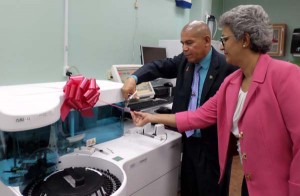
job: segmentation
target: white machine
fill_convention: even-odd
[[[127,78],[131,75],[138,69],[143,65],[131,64],[123,64],[121,65],[112,65],[111,69],[111,73],[113,78],[113,81],[117,82],[124,83]],[[150,82],[143,82],[136,86],[137,90],[137,95],[141,98],[153,98],[155,94],[155,92]]]
[[[97,81],[100,91],[100,97],[93,109],[94,117],[90,118],[84,117],[77,111],[71,111],[63,123],[60,119],[60,109],[64,99],[63,87],[65,82],[4,86],[0,87],[0,179],[0,196],[40,195],[54,196],[66,195],[79,196],[102,195],[125,196],[133,195],[138,196],[158,195],[165,196],[172,196],[176,195],[180,162],[181,140],[181,134],[164,129],[162,125],[148,126],[141,128],[134,127],[129,120],[123,120],[124,112],[122,108],[124,104],[120,89],[123,84],[107,81]]]

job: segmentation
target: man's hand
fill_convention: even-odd
[[[124,98],[125,99],[127,100],[130,95],[134,94],[134,93],[136,90],[136,83],[135,79],[130,77],[131,78],[127,78],[121,90],[122,92],[122,94]]]

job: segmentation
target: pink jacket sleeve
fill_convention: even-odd
[[[289,73],[286,73],[286,77],[284,78],[281,77],[281,80],[277,80],[279,87],[277,93],[277,98],[282,114],[285,123],[291,139],[292,143],[292,149],[293,157],[290,168],[289,189],[289,195],[292,196],[300,195],[300,124],[299,120],[300,116],[300,104],[299,100],[300,94],[300,88],[299,84],[300,70],[297,66],[291,66]]]
[[[205,128],[216,123],[217,117],[217,100],[218,92],[216,95],[212,97],[203,105],[196,110],[194,111],[188,111],[177,113],[176,114],[176,125],[179,131],[179,132],[183,132],[187,130],[190,130],[198,128]]]

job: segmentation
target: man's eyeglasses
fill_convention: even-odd
[[[229,36],[224,36],[220,37],[220,40],[224,48],[225,43],[229,38],[230,36],[234,36],[232,35],[227,35]]]

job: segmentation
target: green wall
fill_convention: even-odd
[[[135,10],[134,5],[136,0],[69,0],[69,66],[76,66],[80,73],[88,77],[94,77],[98,79],[106,79],[108,71],[112,64],[140,63],[140,57],[139,44],[158,46],[158,40],[163,39],[179,39],[181,29],[189,20],[190,14],[190,10],[179,8],[175,6],[175,0],[138,0],[140,6]],[[0,0],[0,71],[0,85],[62,81],[67,80],[63,75],[63,69],[64,59],[63,54],[64,32],[64,0]]]
[[[205,21],[205,15],[207,14],[211,14],[212,0],[192,0],[192,6],[190,16],[190,20],[201,20]]]
[[[80,73],[88,77],[94,77],[98,79],[106,79],[108,70],[112,64],[140,63],[140,57],[139,44],[157,46],[159,39],[179,39],[181,29],[189,20],[204,20],[205,14],[212,14],[218,18],[225,11],[240,4],[261,4],[270,15],[272,23],[286,23],[288,27],[285,48],[285,56],[279,58],[300,64],[300,58],[290,56],[291,39],[293,28],[300,28],[299,15],[300,0],[282,0],[274,2],[270,0],[192,0],[193,5],[191,10],[175,7],[175,0],[138,0],[139,8],[134,8],[135,0],[69,0],[69,65],[76,67]],[[0,0],[0,85],[61,81],[67,80],[62,76],[64,60],[63,53],[64,31],[64,0]],[[219,30],[214,39],[218,39],[221,35]],[[76,69],[71,70],[76,74]]]
[[[7,0],[0,0],[0,81],[0,85],[19,83],[26,83],[48,81],[56,81],[62,78],[63,52],[63,1],[61,0]]]
[[[85,75],[102,79],[106,79],[107,70],[109,70],[111,65],[116,64],[126,64],[133,63],[140,64],[140,45],[158,46],[158,40],[163,39],[179,39],[181,28],[189,19],[189,10],[182,9],[175,6],[175,1],[171,0],[139,0],[139,6],[136,10],[134,7],[134,0],[111,0],[107,1],[91,0],[87,1],[77,0],[72,0],[70,3],[70,42],[69,59],[70,65],[76,66]]]

